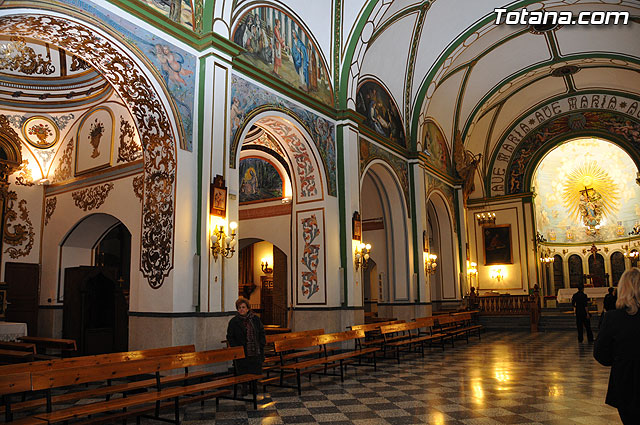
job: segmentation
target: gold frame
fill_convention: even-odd
[[[26,142],[31,146],[37,149],[47,149],[55,145],[59,140],[60,135],[60,131],[58,127],[53,120],[47,117],[40,115],[36,115],[30,117],[26,119],[21,128],[22,134]],[[33,142],[28,135],[27,127],[31,122],[36,120],[43,120],[50,124],[54,128],[55,134],[54,141],[45,145],[41,145]]]
[[[83,117],[80,120],[76,132],[76,136],[74,154],[74,176],[83,175],[95,171],[111,167],[115,134],[115,117],[113,111],[109,108],[105,106],[96,106],[85,113]],[[78,171],[78,154],[79,150],[78,147],[80,143],[80,132],[88,118],[94,113],[100,110],[104,110],[108,112],[111,118],[111,123],[112,127],[111,132],[111,137],[109,149],[108,161],[104,164],[99,165],[82,171]]]

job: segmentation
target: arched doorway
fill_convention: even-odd
[[[264,325],[286,328],[288,324],[287,291],[288,286],[287,277],[287,255],[275,245],[269,242],[251,238],[239,240],[239,276],[238,295],[248,299],[252,309],[258,312]]]
[[[590,282],[593,286],[601,287],[602,286],[608,286],[608,274],[605,273],[605,264],[604,257],[600,254],[596,253],[589,256],[588,261],[589,272]]]
[[[127,351],[128,340],[129,281],[131,265],[131,235],[126,226],[115,217],[107,214],[93,214],[84,218],[71,229],[60,244],[59,297],[63,299],[63,337],[76,340],[79,354],[88,355],[122,351]]]
[[[617,286],[621,276],[624,272],[625,268],[625,261],[624,256],[621,252],[617,251],[612,254],[610,259],[611,263],[611,269],[612,279],[611,286]]]
[[[569,271],[569,279],[570,287],[577,287],[583,283],[583,267],[582,258],[578,255],[574,254],[569,257],[568,261]]]
[[[554,255],[553,268],[553,290],[549,295],[556,295],[559,289],[564,288],[564,281],[563,260],[561,255]]]
[[[405,303],[414,301],[410,274],[407,215],[404,198],[397,177],[388,165],[381,161],[373,161],[364,172],[361,182],[361,193],[360,191],[362,226],[362,241],[372,245],[371,258],[376,266],[374,271],[378,274],[374,277],[370,270],[368,278],[372,286],[374,282],[381,282],[382,287],[377,298],[377,304],[379,315],[385,317],[397,317],[397,312],[393,312],[393,303]]]
[[[438,265],[434,273],[430,275],[431,285],[431,300],[441,305],[449,301],[454,302],[459,299],[460,292],[457,284],[456,261],[457,257],[454,245],[455,241],[451,216],[444,197],[438,192],[435,191],[430,193],[427,203],[427,218],[428,246],[429,252],[438,255],[437,261]]]

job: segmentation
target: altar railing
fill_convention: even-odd
[[[477,307],[481,314],[492,315],[530,315],[532,301],[528,295],[505,295],[485,296],[476,297]]]

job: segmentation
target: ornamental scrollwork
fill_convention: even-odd
[[[93,29],[65,18],[43,15],[14,15],[0,18],[0,34],[36,38],[60,47],[72,54],[80,57],[99,71],[125,102],[135,122],[144,149],[144,196],[142,216],[141,255],[140,269],[152,288],[159,288],[173,267],[173,259],[176,171],[176,144],[169,117],[154,87],[136,62],[118,50],[115,43],[103,37]]]
[[[51,198],[47,199],[45,203],[45,223],[44,221],[45,226],[48,224],[55,210],[57,204],[57,200],[56,196]]]
[[[100,186],[94,186],[84,189],[72,192],[72,197],[76,206],[84,211],[88,211],[99,208],[104,203],[108,196],[110,191],[114,188],[114,183],[107,183]]]
[[[143,202],[144,190],[144,177],[142,176],[137,176],[133,178],[132,182],[134,193],[139,200]]]
[[[29,47],[26,43],[24,38],[19,36],[12,36],[9,43],[0,46],[0,69],[7,69],[13,71],[17,71],[29,75],[36,74],[49,75],[56,71],[49,57],[45,58],[40,54],[36,54],[33,48]]]
[[[67,144],[59,160],[58,165],[54,172],[53,182],[58,182],[66,180],[72,177],[72,165],[73,143],[74,143],[72,138]]]
[[[120,119],[120,143],[118,149],[118,153],[117,162],[132,162],[142,157],[142,147],[135,142],[135,132],[133,126],[121,116]]]
[[[19,169],[19,173],[16,177],[15,182],[16,185],[28,186],[29,187],[34,185],[33,178],[31,170],[29,166],[28,160],[24,159]]]
[[[33,225],[29,217],[29,212],[27,208],[27,201],[23,199],[19,201],[17,205],[20,215],[15,209],[18,194],[14,191],[9,191],[7,197],[6,222],[3,233],[3,238],[5,243],[11,245],[4,252],[9,254],[12,259],[15,259],[29,255],[33,246],[35,238],[35,234]]]

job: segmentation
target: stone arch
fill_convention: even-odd
[[[445,301],[458,299],[460,294],[459,288],[457,284],[458,280],[457,273],[457,250],[455,244],[455,229],[453,223],[453,219],[454,215],[451,207],[447,201],[446,195],[437,189],[433,189],[428,195],[426,201],[426,209],[429,223],[434,233],[432,236],[439,252],[432,252],[438,255],[437,261],[438,265],[434,274],[434,283],[436,287],[432,292],[432,299],[436,298],[441,301]]]
[[[148,76],[149,72],[136,62],[120,43],[116,43],[94,27],[65,16],[54,15],[36,11],[29,15],[17,15],[5,10],[5,15],[0,17],[0,33],[38,39],[60,47],[80,57],[97,69],[121,97],[135,121],[143,147],[144,171],[144,194],[142,218],[140,270],[152,288],[159,288],[173,267],[173,256],[176,174],[177,169],[175,132],[166,105],[166,100],[161,97]]]
[[[407,214],[402,187],[393,167],[381,159],[373,159],[364,169],[360,179],[361,207],[363,223],[367,223],[368,220],[378,220],[377,214],[381,214],[383,233],[369,236],[364,234],[366,230],[363,225],[363,241],[373,244],[371,256],[377,264],[378,272],[386,273],[382,290],[385,302],[412,302],[412,280],[410,275],[412,268],[409,241],[410,230],[408,226]],[[364,194],[368,191],[373,191],[372,197]],[[366,239],[371,236],[371,240]]]

